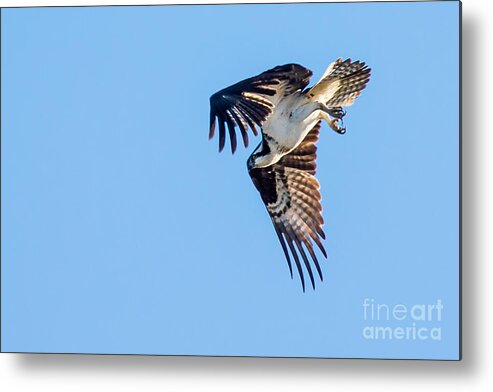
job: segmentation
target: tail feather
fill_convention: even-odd
[[[309,97],[325,104],[329,107],[342,107],[352,105],[354,101],[361,93],[366,86],[370,78],[371,69],[363,62],[357,61],[352,62],[350,58],[346,60],[339,59],[331,64],[330,64],[323,76],[307,93]]]

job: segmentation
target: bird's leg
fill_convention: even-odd
[[[334,131],[340,134],[344,134],[347,129],[342,126],[342,120],[346,113],[343,109],[339,107],[335,108],[330,108],[320,102],[320,110],[321,116],[329,125]],[[341,122],[341,125],[338,123]]]

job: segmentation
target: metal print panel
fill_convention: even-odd
[[[439,2],[396,2],[174,6],[6,8],[1,12],[2,282],[2,352],[412,359],[460,360],[460,2]]]

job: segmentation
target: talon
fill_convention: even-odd
[[[342,120],[345,115],[346,115],[346,111],[343,108],[339,107],[337,108],[329,108],[328,112],[330,116],[341,120]]]
[[[338,124],[340,120],[341,119],[335,118],[329,122],[330,127],[336,132],[340,134],[344,134],[346,132],[346,128],[341,126]]]

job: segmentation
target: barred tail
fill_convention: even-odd
[[[357,61],[352,62],[350,58],[344,61],[340,58],[329,66],[320,80],[307,92],[307,96],[317,101],[325,104],[329,107],[339,107],[350,106],[361,93],[366,86],[370,78],[371,69],[363,62]]]

